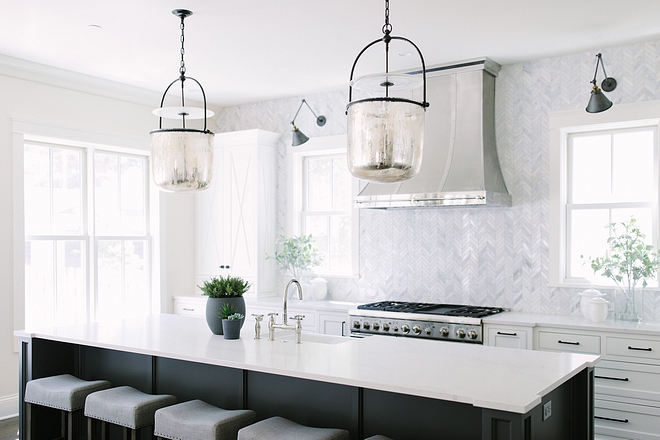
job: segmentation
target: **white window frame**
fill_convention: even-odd
[[[32,142],[62,145],[87,149],[86,160],[91,160],[90,149],[98,149],[112,153],[149,156],[148,137],[135,137],[85,131],[64,127],[44,124],[22,119],[12,119],[13,172],[14,250],[14,330],[25,329],[25,247],[24,210],[24,146],[26,142]],[[148,196],[149,221],[148,230],[151,236],[150,260],[151,278],[151,313],[160,313],[161,306],[160,283],[161,274],[160,269],[161,256],[159,219],[160,215],[159,191],[152,182],[149,166]],[[89,203],[89,181],[83,190],[86,196],[85,203]],[[19,343],[15,337],[14,351],[18,353]],[[88,276],[87,283],[91,282]]]
[[[346,154],[347,138],[345,134],[334,136],[314,137],[304,144],[296,147],[288,146],[287,151],[287,169],[291,170],[287,182],[287,204],[288,208],[287,223],[287,237],[300,235],[302,231],[303,189],[304,181],[304,160],[308,157],[327,155]],[[351,274],[342,274],[321,272],[311,269],[314,273],[320,276],[339,278],[359,278],[359,210],[352,204],[351,213],[352,221]],[[352,178],[352,196],[356,197],[359,187],[359,179]]]
[[[616,104],[605,112],[590,114],[583,110],[566,111],[549,113],[549,139],[550,143],[549,160],[550,170],[549,219],[549,286],[556,287],[581,288],[592,285],[588,279],[567,278],[567,260],[566,255],[568,244],[567,218],[568,182],[568,143],[570,134],[640,127],[652,127],[660,134],[660,100],[625,104]],[[656,238],[660,235],[657,207],[653,213],[653,226]],[[655,173],[658,173],[658,158],[656,154]],[[596,286],[594,287],[612,288],[612,286]],[[653,243],[655,247],[659,243]]]

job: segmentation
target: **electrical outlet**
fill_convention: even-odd
[[[609,301],[607,305],[608,310],[609,312],[613,312],[614,310],[614,306],[613,301]]]
[[[546,421],[547,419],[551,417],[552,411],[551,405],[551,401],[546,402],[548,403],[543,404],[543,410],[542,421]]]

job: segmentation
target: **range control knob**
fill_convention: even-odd
[[[403,324],[401,328],[403,333],[409,333],[410,329],[408,325],[407,324]]]
[[[470,330],[468,333],[468,337],[471,339],[476,339],[478,335],[476,331],[474,330]]]
[[[398,330],[399,330],[397,326],[394,326],[393,329],[394,332],[398,332]]]
[[[442,327],[440,331],[441,335],[441,336],[446,337],[449,335],[449,329],[446,327]]]
[[[362,326],[361,325],[359,321],[354,321],[353,324],[353,328],[358,329]]]
[[[389,331],[390,327],[388,323],[383,323],[382,328],[383,331]]]
[[[432,330],[430,329],[432,328],[429,327],[425,328],[425,334],[427,335],[431,335]]]
[[[365,329],[369,329],[370,327],[370,323],[365,321],[363,324],[363,328]]]
[[[421,329],[419,325],[415,325],[412,330],[414,334],[419,335],[421,333]]]
[[[372,329],[375,330],[379,330],[380,326],[378,322],[376,322],[372,324]]]
[[[466,334],[465,330],[461,328],[457,330],[456,335],[460,338],[465,338]]]

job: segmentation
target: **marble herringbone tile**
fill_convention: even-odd
[[[548,287],[549,248],[555,243],[549,243],[549,149],[548,112],[583,109],[588,102],[596,52],[602,52],[607,73],[618,80],[619,87],[607,95],[615,104],[660,99],[660,42],[655,41],[503,66],[497,79],[496,106],[496,132],[500,163],[507,186],[513,198],[513,208],[436,208],[427,210],[361,211],[360,216],[360,279],[338,278],[329,280],[329,290],[334,299],[362,302],[391,299],[496,305],[519,311],[543,313],[580,314],[577,290]],[[259,128],[283,133],[278,149],[277,234],[283,234],[286,229],[286,186],[288,175],[286,168],[286,146],[291,141],[290,122],[302,98],[298,97],[225,108],[218,117],[217,132]],[[299,122],[308,136],[327,136],[345,133],[347,92],[343,90],[304,97],[316,112],[328,117],[325,127],[317,127],[311,115],[301,114]],[[645,304],[647,318],[660,319],[660,292],[648,292]]]

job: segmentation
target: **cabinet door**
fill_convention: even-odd
[[[319,313],[319,333],[323,334],[339,336],[347,336],[347,329],[348,315],[344,313]]]
[[[229,242],[227,246],[228,254],[228,263],[231,267],[232,275],[242,277],[253,283],[256,270],[257,258],[256,251],[255,172],[256,160],[254,147],[249,145],[225,146],[224,157],[224,165],[227,194],[226,212],[225,216]]]
[[[531,349],[531,330],[525,327],[503,326],[486,326],[487,341],[487,345],[500,347],[526,349]]]
[[[197,245],[196,260],[198,278],[204,279],[210,276],[217,276],[225,273],[225,266],[229,264],[225,260],[224,251],[226,238],[223,221],[224,214],[223,156],[222,148],[214,148],[214,175],[210,188],[196,194],[196,223]]]

